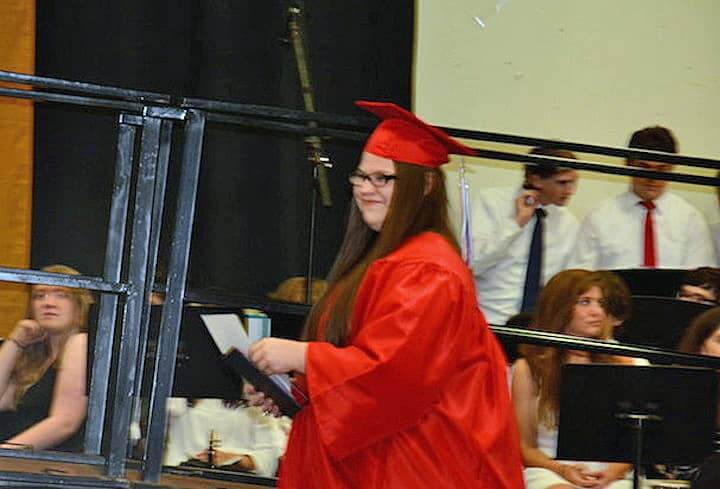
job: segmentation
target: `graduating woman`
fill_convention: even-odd
[[[471,150],[394,104],[358,102],[359,106],[384,119],[367,141],[358,168],[348,177],[354,193],[346,236],[329,277],[329,290],[313,308],[306,323],[305,342],[268,338],[251,347],[251,359],[266,373],[296,372],[309,401],[294,419],[286,454],[280,469],[280,488],[523,488],[518,438],[507,390],[505,358],[478,307],[472,275],[461,258],[449,224],[444,178],[439,166],[448,161],[448,153],[473,154]]]

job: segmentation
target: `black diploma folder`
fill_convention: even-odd
[[[245,379],[257,389],[273,400],[283,414],[290,417],[294,416],[301,408],[297,401],[286,391],[268,376],[263,373],[254,366],[242,353],[235,349],[232,350],[224,356],[225,363],[237,376]]]

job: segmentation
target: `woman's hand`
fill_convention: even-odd
[[[213,463],[217,466],[224,466],[234,464],[238,464],[242,470],[251,471],[255,469],[255,465],[252,458],[247,455],[238,455],[234,453],[219,450],[215,450],[213,456]],[[204,450],[194,456],[194,458],[203,462],[209,463],[208,451]]]
[[[598,480],[598,473],[592,472],[583,464],[562,464],[560,470],[558,471],[559,475],[569,482],[579,487],[594,488],[597,486]]]
[[[261,408],[266,414],[271,414],[276,417],[281,416],[281,412],[278,406],[275,404],[271,398],[267,397],[261,392],[256,390],[252,384],[245,383],[243,387],[244,396],[250,406]]]
[[[591,487],[594,489],[603,489],[609,486],[613,482],[624,478],[630,466],[626,464],[619,464],[609,464],[607,468],[602,471],[599,471],[595,473],[597,480],[594,486]]]
[[[256,365],[259,370],[268,375],[295,372],[305,373],[305,357],[308,344],[304,342],[295,341],[276,338],[264,338],[253,344],[249,351],[250,360]]]
[[[21,348],[25,348],[46,338],[47,332],[40,326],[38,322],[32,319],[25,319],[18,322],[9,337],[9,339],[17,344]]]

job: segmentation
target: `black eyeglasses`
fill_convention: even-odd
[[[369,181],[374,187],[379,188],[384,187],[389,182],[397,179],[397,175],[389,175],[378,173],[366,174],[357,170],[348,174],[348,181],[353,186],[359,186],[365,181]]]

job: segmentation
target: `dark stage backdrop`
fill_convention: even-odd
[[[194,97],[296,108],[303,108],[292,47],[279,41],[286,34],[286,2],[269,0],[155,1],[128,0],[121,2],[37,2],[37,74]],[[309,172],[303,142],[294,136],[255,132],[229,126],[209,125],[204,151],[193,241],[189,286],[212,288],[259,296],[275,288],[285,277],[305,274],[307,243]],[[56,262],[71,264],[87,274],[101,275],[116,145],[115,115],[48,104],[36,107],[36,142],[32,252],[33,268]],[[392,100],[408,108],[410,101],[413,24],[413,0],[313,0],[307,6],[307,40],[319,111],[360,115],[351,102],[356,99]],[[349,196],[346,175],[356,164],[360,149],[358,144],[330,143],[326,148],[336,167],[329,172],[334,206],[319,211],[316,276],[325,276],[339,244]],[[174,144],[168,202],[174,208],[174,184],[181,146]],[[165,216],[164,234],[172,221],[171,210]],[[166,256],[170,245],[164,238],[161,253]]]

